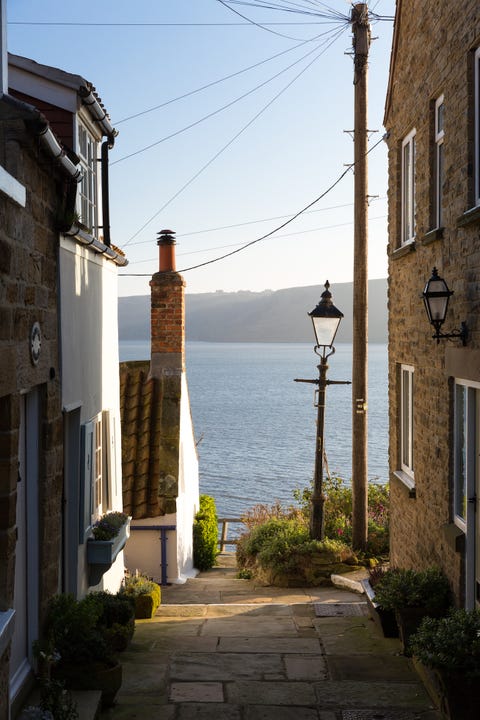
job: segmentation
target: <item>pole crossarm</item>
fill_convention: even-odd
[[[325,385],[345,385],[343,384],[350,385],[352,381],[341,381],[329,380],[325,380]],[[319,385],[320,383],[320,379],[299,379],[297,378],[293,380],[296,382],[301,382],[314,384]]]

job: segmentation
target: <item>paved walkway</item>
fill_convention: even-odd
[[[399,641],[384,638],[367,615],[361,595],[333,587],[325,588],[285,589],[261,586],[252,581],[236,579],[231,554],[220,555],[220,566],[184,584],[162,589],[162,604],[155,619],[137,622],[134,639],[129,649],[122,657],[124,679],[115,707],[102,713],[101,720],[130,720],[135,718],[171,720],[440,720],[407,658],[402,656]]]

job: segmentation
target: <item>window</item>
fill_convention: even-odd
[[[434,168],[434,213],[435,227],[440,228],[443,224],[443,210],[442,205],[443,197],[444,169],[444,98],[442,94],[437,100],[435,104],[435,145]]]
[[[415,231],[415,129],[404,139],[402,146],[402,210],[401,235],[402,245],[414,241]]]
[[[406,365],[401,365],[401,387],[400,410],[400,450],[401,460],[400,464],[403,472],[412,477],[414,473],[413,452],[413,410],[414,368]]]
[[[78,212],[80,216],[80,221],[92,235],[96,235],[97,227],[97,144],[90,134],[85,126],[79,120],[78,127],[78,154],[80,158],[83,174],[80,187]]]
[[[467,521],[467,497],[475,493],[476,458],[477,414],[478,410],[477,388],[457,381],[455,385],[454,406],[454,517],[457,524],[463,527]]]
[[[480,48],[477,48],[474,58],[475,59],[474,72],[474,96],[475,110],[474,114],[475,132],[474,144],[475,148],[474,167],[475,165],[475,205],[480,205]]]

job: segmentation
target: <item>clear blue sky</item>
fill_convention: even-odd
[[[353,158],[353,142],[345,131],[353,128],[353,72],[349,23],[335,17],[328,22],[314,15],[258,8],[265,0],[230,3],[230,9],[217,0],[120,0],[69,2],[62,0],[8,0],[8,50],[83,76],[94,84],[119,132],[111,157],[111,210],[112,242],[124,249],[131,264],[122,272],[151,274],[159,268],[155,234],[164,227],[177,231],[177,267],[181,270],[224,254],[269,232],[317,198],[340,176]],[[353,176],[351,171],[325,198],[280,232],[225,260],[185,273],[187,292],[259,290],[332,283],[352,281],[353,269]],[[380,197],[370,205],[369,277],[386,277],[387,209],[386,145],[382,142],[369,156],[369,193]],[[381,138],[393,21],[373,21],[369,71],[369,128],[379,131],[371,136],[370,147]],[[351,4],[345,0],[275,0],[267,4],[316,13],[350,16]],[[121,123],[123,119],[174,99],[276,55],[275,59],[164,107]],[[119,295],[149,294],[148,277],[120,277]],[[227,109],[134,157],[122,158],[181,130],[263,84],[267,83]],[[370,11],[382,16],[394,16],[395,0],[370,0]],[[101,23],[97,25],[28,25],[21,22]],[[230,145],[193,180],[195,176],[231,141]],[[287,23],[293,24],[258,27],[262,23]],[[241,19],[232,9],[258,24]],[[308,57],[280,73],[308,53]]]

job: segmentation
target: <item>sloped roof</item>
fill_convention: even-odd
[[[120,403],[122,434],[123,507],[126,512],[136,519],[158,516],[176,512],[176,501],[179,485],[180,409],[181,377],[175,374],[165,374],[158,378],[150,376],[150,361],[134,361],[120,363]]]

